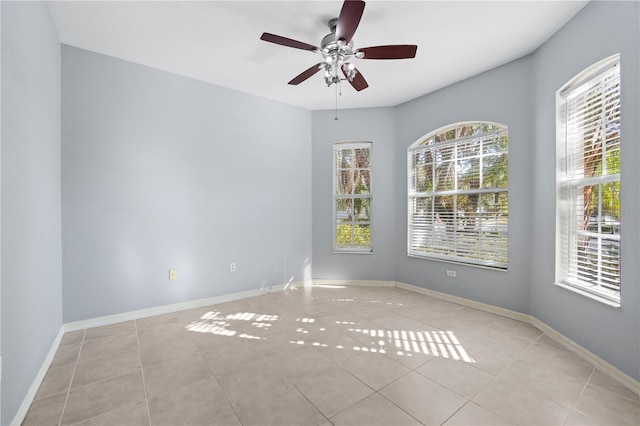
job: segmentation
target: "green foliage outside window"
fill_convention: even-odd
[[[367,247],[371,244],[370,231],[370,225],[361,225],[341,224],[336,226],[336,244],[340,246],[348,246]]]
[[[334,209],[335,214],[334,219],[335,235],[334,248],[343,251],[370,251],[371,247],[370,227],[371,203],[371,172],[370,165],[371,143],[356,143],[354,144],[337,144],[334,150],[334,178],[335,182]]]

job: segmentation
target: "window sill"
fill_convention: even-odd
[[[336,254],[351,254],[368,255],[372,255],[374,251],[370,250],[366,251],[348,250],[335,250],[334,248],[333,253]]]
[[[620,308],[621,305],[619,301],[617,302],[600,295],[584,290],[577,286],[572,285],[562,282],[555,282],[554,284],[557,286],[581,295],[614,308]]]
[[[498,267],[488,265],[484,265],[459,261],[452,260],[448,259],[442,259],[435,257],[428,257],[411,254],[407,254],[407,257],[417,259],[439,262],[457,265],[483,269],[499,272],[508,272],[508,268]]]

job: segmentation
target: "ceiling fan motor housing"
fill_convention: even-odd
[[[334,18],[329,21],[328,25],[331,32],[322,39],[320,51],[325,61],[323,65],[325,72],[325,81],[328,86],[339,81],[340,79],[338,71],[340,68],[344,68],[344,73],[348,81],[352,81],[355,76],[355,68],[347,62],[355,55],[353,48],[354,44],[353,39],[347,43],[343,40],[336,39],[336,30],[338,22],[338,18]]]
[[[339,18],[335,18],[329,21],[329,25],[331,32],[325,36],[322,40],[321,45],[321,52],[328,54],[336,53],[340,53],[346,56],[353,56],[354,54],[353,48],[354,44],[353,39],[347,43],[343,40],[338,40],[336,37],[336,24]]]

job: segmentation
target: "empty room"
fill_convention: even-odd
[[[640,414],[640,1],[14,1],[0,0],[0,425],[639,425]]]

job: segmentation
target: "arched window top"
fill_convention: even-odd
[[[449,142],[461,140],[470,137],[477,137],[490,134],[503,132],[507,130],[507,126],[499,123],[490,122],[467,121],[469,122],[461,122],[453,124],[449,124],[433,131],[422,137],[412,144],[410,148],[416,148],[444,142]]]
[[[508,266],[508,190],[508,126],[499,123],[471,121],[451,124],[431,132],[414,143],[408,150],[408,242],[407,252],[409,256],[434,260],[441,260],[506,270]]]

